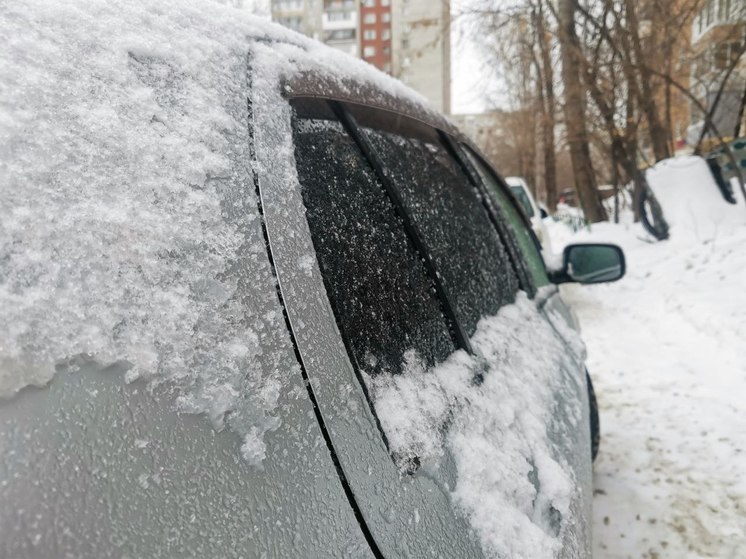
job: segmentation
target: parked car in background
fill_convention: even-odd
[[[546,227],[543,222],[543,218],[548,217],[548,213],[539,206],[531,193],[525,180],[521,177],[506,177],[505,181],[509,186],[511,191],[518,201],[524,212],[531,222],[531,226],[546,254],[552,255],[551,240]]]
[[[624,275],[624,255],[613,245],[569,245],[562,269],[548,276],[529,224],[502,178],[459,131],[402,84],[335,50],[226,6],[195,0],[91,3],[75,0],[63,3],[9,3],[0,8],[0,28],[14,30],[13,38],[0,53],[3,133],[0,137],[5,186],[0,194],[0,557],[591,557],[591,455],[599,431],[577,326],[555,283],[613,281]]]

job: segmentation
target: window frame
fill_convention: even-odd
[[[492,227],[506,250],[511,271],[518,277],[519,287],[532,298],[536,295],[536,286],[511,228],[496,201],[463,150],[467,147],[494,175],[503,189],[507,189],[505,182],[484,159],[476,149],[438,127],[403,113],[375,106],[322,96],[300,94],[288,96],[287,100],[295,107],[303,106],[303,112],[332,115],[339,121],[358,147],[405,223],[407,235],[423,258],[429,276],[436,287],[437,295],[456,348],[473,353],[469,337],[463,324],[458,320],[454,301],[445,289],[433,256],[402,200],[383,159],[370,142],[363,128],[369,128],[397,133],[408,133],[414,136],[423,137],[440,144],[474,189]],[[509,199],[516,203],[508,188]],[[529,231],[535,236],[530,226],[524,219]]]

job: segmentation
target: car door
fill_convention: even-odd
[[[369,530],[369,541],[376,552],[386,557],[411,556],[475,557],[482,554],[466,520],[458,515],[450,503],[451,476],[446,467],[435,476],[425,472],[404,473],[392,458],[371,402],[364,376],[376,369],[392,371],[400,366],[405,344],[415,344],[432,363],[447,357],[456,347],[427,270],[405,230],[403,221],[359,147],[325,101],[297,100],[288,116],[287,138],[281,133],[257,142],[259,159],[293,148],[296,177],[295,188],[272,181],[278,174],[263,176],[260,185],[270,244],[290,324],[324,424],[359,511],[361,523]],[[284,235],[279,225],[288,221],[299,224],[300,235]],[[273,139],[279,142],[270,148],[267,143]],[[278,143],[293,139],[295,144]],[[257,119],[263,118],[257,107]]]
[[[563,431],[567,436],[555,438],[564,455],[571,462],[578,484],[583,489],[584,497],[574,504],[578,521],[578,541],[585,540],[587,547],[590,540],[591,527],[587,524],[591,520],[592,490],[592,479],[590,441],[588,414],[587,388],[585,384],[585,347],[579,336],[579,327],[572,311],[562,300],[557,286],[550,283],[540,249],[527,221],[508,195],[506,185],[488,163],[467,146],[461,145],[462,152],[502,213],[505,223],[510,226],[516,247],[520,252],[534,284],[537,288],[535,300],[544,317],[552,326],[558,339],[562,341],[571,359],[565,362],[568,369],[563,376],[566,380],[561,399],[581,401],[583,421],[578,422],[570,414],[560,413],[557,418],[558,425],[557,432]],[[561,405],[557,409],[564,410],[565,406]]]
[[[422,446],[396,446],[383,426],[375,397],[376,379],[405,377],[413,352],[424,370],[436,366],[454,355],[467,355],[480,318],[497,313],[503,305],[512,303],[522,282],[513,260],[516,252],[505,244],[475,185],[440,132],[406,117],[357,106],[297,97],[288,115],[289,125],[280,133],[257,144],[267,152],[258,154],[260,160],[293,149],[295,172],[284,175],[291,183],[279,184],[270,175],[259,181],[267,219],[268,234],[290,322],[333,447],[375,549],[385,556],[472,556],[488,550],[471,517],[458,507],[459,467],[447,448],[435,468],[419,459]],[[300,223],[300,235],[286,236],[274,224],[289,221]],[[441,424],[434,431],[448,432],[448,425]],[[284,140],[285,133],[294,139],[294,145]]]

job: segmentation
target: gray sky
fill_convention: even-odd
[[[463,21],[456,18],[453,25],[452,36],[452,113],[477,113],[482,112],[488,108],[487,104],[486,93],[491,87],[493,80],[490,73],[486,71],[484,59],[480,52],[479,43],[472,33],[467,33]]]

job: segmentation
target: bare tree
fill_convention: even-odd
[[[539,81],[538,93],[541,110],[541,123],[543,154],[544,180],[547,204],[551,212],[555,212],[558,201],[555,136],[555,112],[556,104],[554,86],[554,74],[551,56],[551,38],[547,29],[543,0],[538,0],[532,11],[532,21],[536,36],[539,55],[535,60],[535,64]]]
[[[586,218],[591,222],[605,221],[607,216],[596,187],[596,178],[591,158],[587,132],[584,93],[580,73],[580,44],[575,30],[576,20],[576,7],[575,0],[559,0],[557,12],[559,27],[559,38],[562,60],[562,75],[564,87],[564,103],[565,123],[575,177],[575,186]]]

